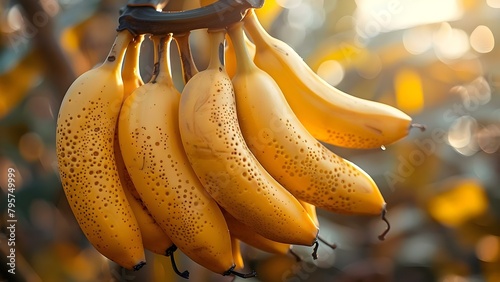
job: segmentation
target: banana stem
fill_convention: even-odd
[[[318,236],[319,241],[320,241],[325,244],[332,249],[336,249],[337,247],[337,246],[334,242],[333,244],[328,242],[324,239],[322,237]]]
[[[140,52],[140,48],[144,39],[144,35],[139,35],[134,37],[130,43],[127,49],[123,69],[124,70],[122,75],[124,79],[139,78],[142,82],[141,76],[139,70]]]
[[[170,34],[165,37],[161,37],[159,41],[158,58],[159,69],[156,78],[155,82],[159,82],[164,83],[170,86],[174,85],[171,73],[171,67],[170,69],[171,64],[170,59],[170,46],[172,39],[172,34]]]
[[[142,34],[165,35],[169,33],[174,33],[174,34],[187,32],[191,30],[206,28],[223,28],[235,22],[242,20],[246,12],[250,8],[261,8],[265,0],[242,0],[238,1],[232,0],[219,0],[212,4],[200,8],[176,12],[171,12],[165,13],[157,11],[155,5],[148,4],[146,5],[129,5],[123,9],[122,13],[119,19],[118,31],[126,29],[135,35]]]
[[[237,67],[237,73],[246,73],[258,67],[254,63],[250,55],[246,46],[243,27],[243,22],[239,22],[234,24],[228,28],[228,32],[234,47],[236,57]]]
[[[160,63],[160,54],[161,36],[152,36],[151,38],[153,42],[154,51],[153,52],[153,62],[154,60],[153,71],[152,76],[149,82],[150,83],[156,83],[157,78],[159,73]]]
[[[386,229],[382,234],[378,236],[378,239],[382,241],[386,239],[385,238],[386,235],[389,231],[391,227],[389,222],[386,217],[386,215],[387,211],[385,207],[384,208],[381,215],[382,220],[387,224],[387,228]]]
[[[411,125],[410,123],[410,129],[412,128],[416,128],[420,129],[421,132],[425,131],[427,127],[426,126],[426,125],[416,123],[412,123]]]
[[[170,256],[171,260],[172,267],[175,273],[181,277],[187,279],[189,278],[189,273],[187,270],[181,273],[177,267],[175,262],[174,253],[177,249],[178,248],[174,245],[173,245],[167,249],[166,254],[167,257]]]
[[[244,24],[245,30],[249,33],[252,40],[258,49],[268,45],[267,41],[271,38],[270,36],[264,28],[260,23],[254,10],[255,9],[249,9],[243,21],[245,25]]]
[[[210,57],[209,64],[207,69],[216,69],[218,68],[221,72],[224,68],[224,44],[226,31],[223,29],[218,29],[216,30],[209,30],[210,50]]]
[[[251,278],[256,276],[257,275],[255,271],[253,270],[249,273],[245,274],[238,272],[234,271],[235,265],[232,266],[232,267],[223,273],[223,276],[234,275],[243,278]]]
[[[316,240],[314,243],[314,247],[313,251],[312,256],[314,260],[318,259],[317,253],[318,251],[319,246],[319,242]]]
[[[110,68],[116,74],[121,77],[122,61],[123,63],[125,53],[127,49],[129,43],[133,37],[131,33],[127,31],[122,31],[118,33],[106,59],[101,66],[102,67]]]
[[[180,56],[182,70],[184,83],[186,84],[195,74],[199,72],[194,61],[191,50],[189,42],[190,31],[179,35],[175,35],[174,39],[175,38]]]

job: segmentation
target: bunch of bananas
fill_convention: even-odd
[[[208,30],[211,56],[208,67],[198,72],[193,62],[186,35],[151,35],[155,48],[155,70],[150,82],[143,82],[138,71],[140,45],[145,35],[134,36],[127,30],[120,31],[104,63],[80,76],[69,88],[61,106],[57,122],[57,154],[62,185],[73,212],[83,232],[98,251],[124,268],[139,270],[145,263],[144,249],[171,257],[174,271],[186,279],[189,273],[177,270],[172,254],[177,248],[198,264],[220,275],[255,276],[254,272],[244,274],[236,271],[243,266],[240,241],[269,253],[288,254],[293,245],[314,246],[313,258],[318,245],[319,223],[316,214],[316,207],[332,212],[348,214],[380,215],[385,213],[386,204],[375,182],[360,168],[326,148],[320,141],[349,148],[373,148],[390,144],[406,136],[413,125],[409,116],[390,106],[357,98],[342,92],[326,83],[313,72],[292,48],[269,35],[260,24],[254,11],[250,8],[244,20],[226,28]],[[174,85],[170,67],[170,44],[176,39],[182,59],[185,84],[181,94]],[[226,70],[225,57],[232,65],[231,77]],[[225,46],[226,35],[233,44]],[[244,36],[246,29],[253,42]]]

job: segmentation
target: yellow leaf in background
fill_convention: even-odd
[[[428,210],[430,214],[434,219],[447,226],[456,227],[471,219],[476,217],[486,212],[488,205],[488,201],[484,189],[479,181],[475,179],[464,179],[457,182],[454,186],[430,199],[428,203]]]
[[[423,108],[424,104],[424,98],[421,78],[419,74],[415,71],[411,69],[404,69],[397,73],[394,83],[396,95],[397,107],[403,111],[409,114],[415,114],[421,112]]]

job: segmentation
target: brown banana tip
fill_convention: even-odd
[[[142,261],[140,262],[134,266],[133,265],[133,270],[136,271],[140,270],[145,264],[146,266],[146,262],[144,261]]]
[[[382,241],[385,240],[385,237],[389,231],[391,227],[389,222],[386,217],[387,209],[386,210],[386,205],[385,203],[381,214],[381,219],[387,224],[387,228],[386,229],[382,234],[378,236],[378,239]]]
[[[301,262],[302,260],[302,258],[296,253],[291,249],[289,249],[289,253],[295,258],[296,262]]]
[[[412,128],[416,128],[420,129],[421,132],[425,131],[427,127],[426,126],[426,125],[416,123],[412,123],[411,125],[410,123],[410,129]]]
[[[319,243],[317,239],[314,243],[314,247],[313,251],[312,256],[314,260],[318,259],[317,253],[319,248]]]
[[[176,245],[172,245],[172,246],[168,248],[165,254],[166,254],[166,256],[171,258],[171,264],[173,269],[176,274],[183,278],[188,279],[189,279],[189,273],[187,270],[182,272],[181,273],[177,267],[174,256],[174,253],[177,249]]]
[[[320,241],[325,244],[329,247],[334,250],[335,249],[337,248],[337,244],[333,243],[330,243],[323,238],[319,236],[318,237],[319,241]]]
[[[243,278],[250,278],[258,276],[254,269],[250,273],[246,273],[246,274],[234,271],[234,269],[236,265],[233,264],[229,269],[222,274],[224,276],[234,275]]]

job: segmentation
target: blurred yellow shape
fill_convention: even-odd
[[[170,257],[158,255],[159,254],[154,254],[152,253],[154,259],[153,260],[153,277],[152,281],[175,281],[175,275],[171,266]],[[174,256],[175,258],[175,254],[174,252]]]
[[[453,274],[449,274],[445,276],[441,279],[441,282],[467,282],[468,280],[464,277],[457,275]]]
[[[479,240],[476,245],[476,256],[477,256],[479,260],[486,262],[493,262],[497,261],[499,257],[500,241],[499,237],[492,235],[486,235]]]
[[[18,145],[20,153],[24,159],[30,162],[36,161],[40,158],[44,151],[45,147],[42,139],[37,133],[33,132],[29,132],[23,135],[22,135],[19,141],[19,145]]]
[[[487,198],[483,188],[479,181],[474,179],[463,179],[456,182],[447,190],[431,198],[428,203],[428,210],[430,214],[434,219],[447,226],[456,227],[464,223],[469,220],[482,214],[486,211],[488,204]]]
[[[419,113],[423,109],[424,103],[424,98],[421,78],[419,74],[415,71],[411,69],[402,69],[396,75],[394,83],[396,95],[397,107],[403,111],[409,114],[414,114]]]
[[[42,73],[42,61],[40,56],[34,50],[27,52],[26,56],[4,73],[0,73],[0,119],[6,115],[18,105],[26,96]]]
[[[264,3],[263,7],[260,8],[255,10],[260,22],[264,28],[269,29],[273,23],[280,14],[283,8],[282,6],[278,4],[276,0],[266,0]]]

